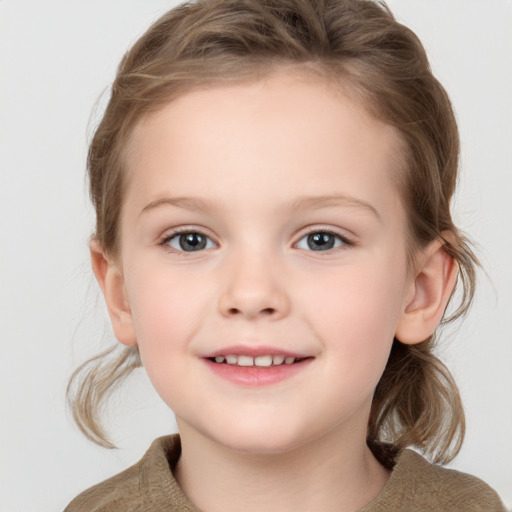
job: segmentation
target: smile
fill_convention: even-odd
[[[314,356],[298,353],[294,354],[271,347],[253,347],[239,346],[229,348],[204,355],[202,358],[213,374],[232,383],[246,388],[272,385],[289,379],[306,370],[314,360]]]
[[[220,364],[225,364],[243,367],[268,367],[284,365],[291,365],[302,360],[304,358],[297,358],[293,356],[277,355],[262,355],[254,357],[245,355],[239,355],[229,354],[225,356],[221,355],[209,358],[211,361]]]

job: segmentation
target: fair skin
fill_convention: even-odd
[[[400,166],[400,141],[395,130],[371,117],[360,104],[311,76],[278,72],[253,83],[213,87],[187,93],[139,122],[132,135],[127,154],[127,190],[122,209],[120,254],[108,257],[95,241],[91,245],[93,267],[104,293],[117,339],[127,345],[138,345],[143,364],[156,390],[175,413],[184,447],[175,475],[187,495],[201,510],[354,511],[369,502],[381,491],[390,475],[368,450],[365,439],[373,392],[384,369],[394,337],[408,344],[425,340],[437,326],[454,284],[456,268],[437,240],[420,252],[413,272],[407,266],[406,215],[393,179]]]

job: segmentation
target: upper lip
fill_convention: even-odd
[[[291,356],[298,359],[310,357],[312,355],[292,351],[272,346],[264,346],[260,345],[256,346],[238,345],[224,347],[219,349],[202,355],[205,358],[214,358],[218,356],[235,355],[255,357],[269,355],[279,355],[287,357]]]

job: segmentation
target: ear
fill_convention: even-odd
[[[94,273],[102,291],[105,299],[115,336],[122,343],[129,346],[133,346],[137,344],[131,311],[125,293],[123,275],[117,263],[111,258],[107,256],[99,241],[93,240],[90,244],[90,250],[92,266]]]
[[[440,322],[455,286],[458,270],[458,266],[454,258],[447,253],[444,248],[444,241],[436,240],[430,244],[422,251],[417,260],[417,266],[411,280],[408,296],[405,302],[403,311],[396,330],[395,337],[404,344],[414,344],[422,342],[432,335]]]

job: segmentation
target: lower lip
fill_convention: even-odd
[[[208,359],[204,360],[208,366],[217,376],[236,384],[251,387],[255,387],[271,385],[282,381],[292,377],[304,370],[314,358],[308,358],[288,365],[287,364],[265,367],[258,367],[254,366],[246,367],[213,362]]]

